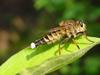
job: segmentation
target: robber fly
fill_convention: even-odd
[[[65,39],[68,38],[72,38],[72,40],[76,45],[79,49],[80,49],[80,48],[75,41],[74,38],[77,37],[78,34],[81,33],[85,35],[86,30],[86,26],[83,22],[79,21],[71,20],[64,20],[66,21],[61,21],[59,24],[59,26],[54,28],[50,30],[49,30],[48,34],[41,38],[42,39],[37,40],[33,43],[31,43],[31,48],[34,48],[38,46],[46,43],[49,44],[53,43],[57,41],[61,41],[59,40],[63,38]],[[59,49],[56,51],[59,52],[59,56],[61,54],[60,47],[60,46],[59,44]]]

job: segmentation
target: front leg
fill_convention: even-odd
[[[87,38],[86,32],[83,33],[83,34],[86,39],[91,42],[93,43],[95,42]]]

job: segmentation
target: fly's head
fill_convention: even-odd
[[[76,25],[75,23],[76,27],[77,34],[78,33],[87,31],[86,30],[86,26],[83,22],[79,21],[76,21]]]

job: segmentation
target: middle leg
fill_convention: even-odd
[[[72,38],[72,42],[76,45],[78,49],[80,49],[79,45],[77,43],[74,38]]]

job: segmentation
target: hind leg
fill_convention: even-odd
[[[58,55],[56,54],[61,55],[61,51],[64,46],[62,46],[62,48],[60,43],[58,49],[55,53],[55,55]]]
[[[61,55],[61,51],[64,46],[64,44],[61,48],[61,44],[66,43],[64,42],[68,41],[68,38],[66,38],[61,41],[59,41],[59,44],[58,49],[55,53],[56,56],[58,52],[59,55]]]
[[[61,54],[61,50],[62,48],[60,43],[58,49],[55,53],[57,56],[57,52],[60,56]]]

